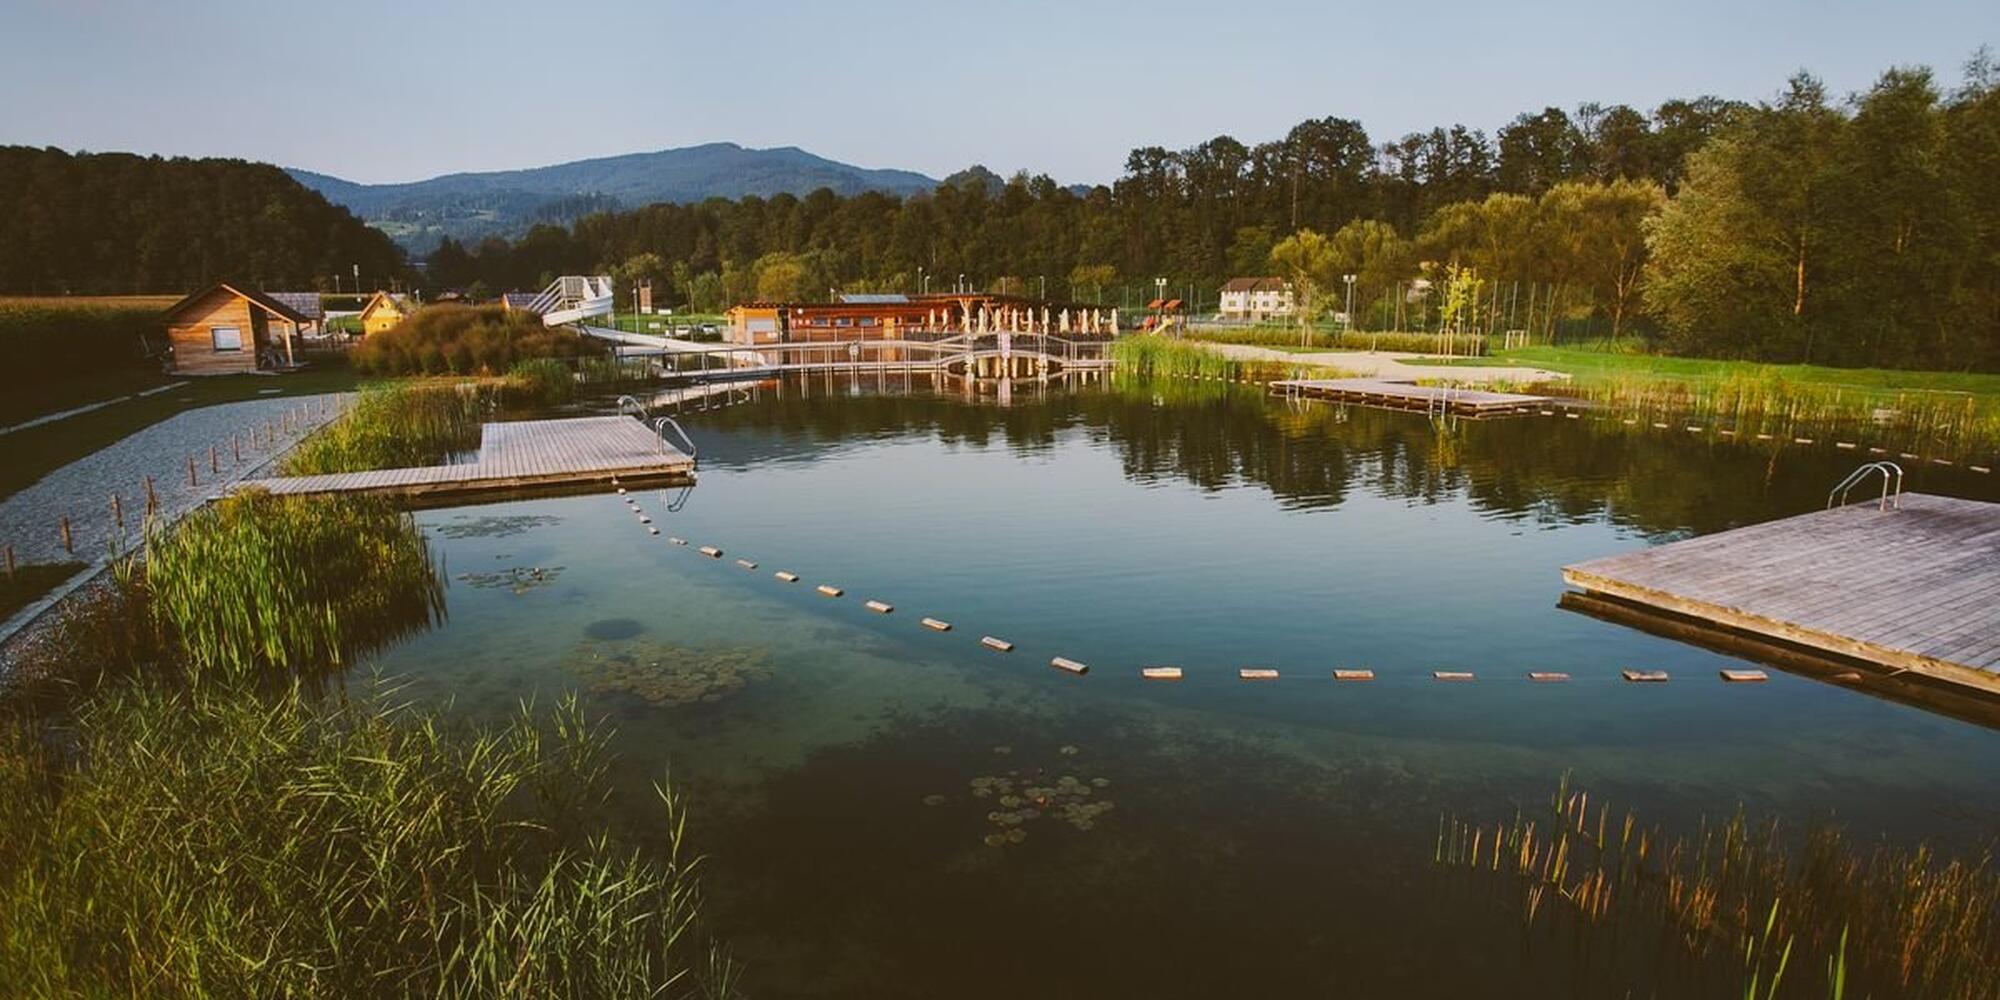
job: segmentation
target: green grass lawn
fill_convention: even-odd
[[[0,462],[0,497],[11,495],[49,472],[178,413],[220,403],[252,399],[309,395],[355,389],[361,380],[352,370],[342,367],[311,368],[288,375],[230,375],[186,379],[186,385],[146,397],[119,402],[103,408],[6,435],[0,441],[6,460]],[[88,388],[79,385],[68,397],[51,390],[44,413],[118,394],[118,386],[132,384],[113,380]],[[173,381],[153,375],[153,385]],[[62,398],[79,400],[61,406]]]
[[[1439,365],[1526,365],[1567,373],[1581,381],[1606,381],[1623,378],[1694,382],[1719,381],[1738,376],[1851,389],[1882,395],[1918,391],[1944,392],[2000,397],[2000,374],[1833,367],[1795,364],[1772,364],[1617,352],[1577,346],[1532,346],[1494,352],[1490,357],[1448,360],[1412,359],[1407,363]]]
[[[4,620],[66,581],[85,567],[83,563],[69,562],[65,563],[18,565],[11,577],[0,567],[0,622]]]

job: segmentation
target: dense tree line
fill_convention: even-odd
[[[1478,326],[1582,324],[1607,335],[1639,331],[1682,351],[1723,356],[1865,364],[2000,368],[2000,94],[1983,51],[1956,90],[1942,94],[1926,69],[1892,69],[1870,90],[1837,103],[1811,77],[1799,76],[1774,101],[1753,105],[1707,97],[1666,102],[1650,111],[1595,104],[1523,114],[1491,136],[1459,124],[1376,144],[1357,122],[1331,117],[1301,123],[1280,139],[1250,147],[1226,135],[1178,152],[1155,146],[1133,150],[1117,182],[1081,190],[1027,174],[1004,180],[977,168],[917,196],[811,194],[659,205],[534,229],[517,242],[443,243],[429,262],[433,284],[536,288],[551,275],[588,268],[655,282],[656,300],[708,310],[749,298],[822,298],[829,291],[946,289],[963,278],[979,288],[1115,301],[1114,288],[1150,290],[1156,275],[1202,296],[1231,274],[1277,273],[1312,282],[1330,307],[1351,273],[1362,322],[1439,323],[1439,304],[1412,296],[1460,268],[1480,277],[1463,288]]]
[[[277,167],[237,160],[145,157],[120,153],[69,153],[55,149],[0,146],[0,291],[33,294],[108,294],[180,292],[226,276],[268,289],[331,287],[333,275],[350,276],[358,264],[364,281],[383,284],[404,274],[405,260],[389,238],[298,183]]]

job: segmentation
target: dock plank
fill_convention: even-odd
[[[1861,504],[1790,517],[1564,567],[1565,581],[1586,591],[1801,645],[1857,658],[1891,669],[1913,671],[2000,694],[2000,568],[2000,504],[1907,493],[1896,510]]]
[[[297,495],[342,493],[465,497],[532,487],[608,485],[612,476],[671,479],[692,477],[695,460],[665,442],[639,421],[625,415],[489,423],[483,426],[478,459],[464,464],[253,480],[239,484],[238,489],[258,488],[277,494]]]

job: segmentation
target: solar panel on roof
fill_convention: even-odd
[[[856,293],[840,295],[840,301],[844,304],[893,304],[906,303],[910,300],[906,295],[894,293]]]

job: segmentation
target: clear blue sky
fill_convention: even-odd
[[[1511,4],[1442,0],[1417,6],[1294,0],[955,3],[900,0],[582,0],[540,3],[245,0],[0,0],[0,143],[253,158],[375,183],[726,140],[754,146],[796,145],[842,161],[943,174],[978,161],[1006,174],[1024,167],[1071,183],[1113,180],[1134,145],[1186,146],[1225,133],[1254,145],[1311,116],[1356,117],[1378,142],[1436,124],[1462,122],[1491,131],[1521,111],[1593,100],[1647,107],[1672,96],[1768,97],[1798,68],[1817,72],[1837,95],[1865,87],[1889,65],[1929,64],[1952,86],[1966,57],[1982,42],[2000,43],[2000,4],[1990,0],[1908,0],[1896,3],[1776,0]]]

